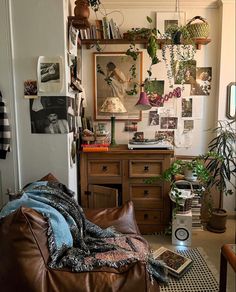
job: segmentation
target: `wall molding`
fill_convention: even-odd
[[[146,1],[140,0],[131,0],[127,1],[123,0],[119,1],[120,0],[101,0],[101,1],[105,8],[109,9],[110,8],[122,9],[131,8],[146,8],[150,9],[151,8],[165,10],[174,10],[176,1],[174,0],[150,0]],[[214,9],[219,7],[221,0],[189,0],[179,0],[179,4],[180,10],[184,8],[201,8]],[[235,0],[222,0],[224,2],[229,2],[229,1],[233,2]]]

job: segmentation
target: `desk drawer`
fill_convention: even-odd
[[[129,177],[151,177],[159,175],[162,173],[162,161],[152,160],[130,160],[129,163]]]
[[[130,188],[130,197],[133,202],[135,207],[138,208],[146,208],[150,209],[163,208],[163,195],[162,186],[138,185],[131,185]]]
[[[112,176],[121,176],[121,162],[112,160],[113,161],[105,160],[90,160],[92,161],[88,161],[88,173],[90,177],[99,177],[103,176],[107,177]]]
[[[162,215],[161,211],[155,210],[156,211],[144,210],[135,210],[135,214],[136,220],[138,224],[161,224],[162,222]]]

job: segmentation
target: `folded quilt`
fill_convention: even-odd
[[[167,272],[163,263],[154,259],[151,254],[145,239],[138,235],[127,236],[119,233],[111,228],[103,229],[86,219],[82,208],[71,196],[71,192],[62,184],[55,182],[40,181],[42,182],[35,182],[27,186],[22,192],[22,196],[18,199],[10,202],[4,206],[0,213],[0,218],[4,217],[13,212],[22,206],[33,208],[47,218],[48,222],[48,240],[50,255],[50,260],[48,264],[51,268],[55,268],[59,269],[66,268],[78,272],[91,271],[97,268],[104,267],[120,268],[125,265],[139,261],[145,262],[150,276],[161,282],[167,283]]]

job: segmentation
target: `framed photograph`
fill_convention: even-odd
[[[182,12],[177,12],[163,11],[161,12],[157,12],[156,15],[156,28],[161,32],[159,33],[164,34],[166,30],[166,28],[170,25],[175,25],[173,24],[181,25],[185,25],[186,19],[186,12],[180,11]]]
[[[139,98],[140,92],[140,85],[142,82],[142,52],[139,53],[137,60],[134,61],[130,56],[127,56],[125,52],[111,52],[109,53],[94,53],[94,114],[95,120],[109,120],[111,116],[111,113],[105,113],[100,111],[100,109],[107,97],[118,97],[125,108],[127,112],[123,113],[115,114],[117,120],[126,120],[141,121],[141,112],[134,107]]]
[[[186,257],[177,253],[177,252],[171,250],[164,247],[160,247],[158,250],[154,251],[153,255],[155,259],[163,261],[165,263],[170,274],[178,278],[180,278],[191,266],[193,262],[192,259]]]

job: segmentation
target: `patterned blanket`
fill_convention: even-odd
[[[91,271],[97,268],[104,267],[111,267],[117,269],[125,265],[139,261],[145,262],[149,273],[150,277],[164,283],[168,282],[166,269],[163,264],[153,258],[145,239],[138,235],[131,235],[127,236],[119,233],[111,228],[103,229],[86,219],[83,210],[79,204],[72,198],[71,191],[61,184],[56,182],[34,182],[26,187],[23,191],[20,199],[9,202],[0,212],[0,218],[4,217],[22,206],[26,206],[34,209],[43,214],[48,220],[49,227],[48,230],[48,241],[51,260],[50,258],[49,267],[60,269],[66,268],[76,272],[85,271]]]

